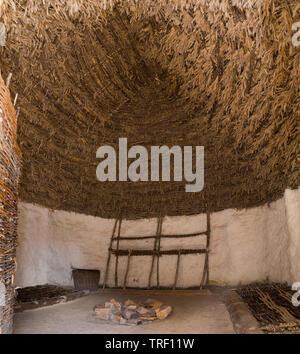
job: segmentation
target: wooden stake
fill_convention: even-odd
[[[149,290],[151,286],[151,282],[153,271],[155,257],[155,253],[153,251],[151,266],[149,275],[148,284],[148,288]],[[156,237],[154,243],[154,247],[153,249],[155,252],[156,248],[157,238],[159,230],[159,222],[160,218],[157,218],[157,222]]]
[[[130,263],[131,255],[131,250],[129,250],[127,262],[127,266],[124,279],[123,289],[126,289],[127,278],[128,276]]]
[[[176,290],[176,288],[178,277],[179,270],[180,260],[181,254],[181,250],[178,251],[177,263],[175,277],[173,288],[173,290]]]
[[[210,284],[209,283],[209,260],[210,244],[211,228],[210,213],[211,212],[207,211],[207,268],[206,285]]]
[[[111,256],[111,252],[113,239],[115,234],[116,228],[118,221],[118,219],[116,219],[115,222],[111,238],[110,243],[110,245],[108,251],[109,252],[108,255],[106,266],[106,268],[104,276],[103,289],[105,289],[106,285],[107,278],[108,272]]]
[[[159,284],[159,265],[160,249],[161,238],[162,228],[162,224],[163,220],[161,216],[160,219],[160,221],[158,237],[157,246],[157,287],[158,289],[160,285]]]
[[[118,253],[116,253],[115,268],[115,287],[118,287]],[[121,228],[122,218],[120,218],[118,228],[117,246],[116,250],[118,251],[119,250],[119,246],[120,236]]]
[[[210,234],[211,230],[210,223],[210,214],[208,210],[207,213],[207,234],[206,251],[204,265],[202,277],[200,285],[200,291],[203,287],[205,285],[203,284],[208,285],[209,281],[209,256],[210,238]]]

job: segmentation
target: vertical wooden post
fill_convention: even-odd
[[[118,228],[117,245],[116,250],[117,250],[116,254],[115,265],[115,287],[118,287],[118,254],[119,246],[120,236],[121,228],[122,218],[120,218]]]
[[[204,265],[202,277],[200,285],[200,289],[202,289],[204,285],[208,285],[209,281],[209,256],[210,238],[211,229],[210,220],[210,214],[208,210],[207,212],[207,231],[206,235],[207,239],[206,246],[206,251]]]
[[[148,284],[148,288],[149,290],[151,286],[151,282],[153,271],[155,256],[156,246],[157,242],[157,238],[159,231],[160,218],[157,218],[157,224],[156,233],[156,237],[154,241],[153,253],[152,258],[151,266],[149,275]]]
[[[129,250],[127,262],[126,272],[125,273],[124,280],[123,289],[126,289],[127,278],[128,276],[130,263],[131,255],[131,250]]]
[[[179,271],[180,259],[181,255],[181,251],[179,248],[178,252],[177,263],[175,277],[173,288],[173,290],[176,290],[176,288],[178,277]]]
[[[113,240],[115,234],[116,228],[118,221],[118,219],[115,220],[115,221],[113,230],[110,242],[109,250],[106,266],[105,275],[104,273],[103,289],[105,289],[106,285],[107,278],[109,267],[111,256],[111,251]]]
[[[158,235],[157,246],[157,288],[161,287],[160,286],[159,283],[159,267],[160,249],[161,239],[162,227],[163,219],[161,216],[160,218],[159,231]]]
[[[208,210],[207,213],[207,270],[206,281],[206,285],[210,284],[209,283],[209,258],[210,246],[211,228],[210,212]]]

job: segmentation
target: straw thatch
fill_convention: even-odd
[[[16,114],[12,103],[10,99],[10,93],[0,76],[0,292],[3,296],[2,290],[4,290],[4,299],[0,296],[0,333],[10,333],[12,330],[11,326],[12,322],[14,301],[14,290],[13,285],[15,269],[17,224],[17,201],[18,189],[17,185],[19,177],[20,167],[20,151],[17,145],[17,123]]]
[[[292,45],[292,24],[300,19],[299,0],[276,0],[246,1],[240,0],[130,1],[63,0],[27,1],[3,1],[0,16],[8,28],[7,45],[1,51],[0,65],[3,73],[13,72],[12,91],[20,96],[19,141],[24,157],[24,165],[20,192],[22,200],[38,203],[49,207],[108,217],[114,217],[121,213],[123,217],[132,218],[162,214],[174,215],[200,213],[208,207],[212,210],[249,207],[272,201],[280,197],[286,188],[299,186],[299,172],[297,162],[299,104],[300,50]],[[96,180],[96,149],[105,144],[117,146],[118,137],[127,137],[130,144],[153,145],[205,145],[205,186],[203,191],[195,194],[184,192],[184,183],[101,183]]]

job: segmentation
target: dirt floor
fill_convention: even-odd
[[[203,334],[207,333],[226,334],[231,334],[235,333],[229,314],[219,295],[208,290],[199,291],[195,290],[169,291],[164,290],[160,291],[134,290],[112,290],[106,289],[91,294],[67,303],[62,303],[37,309],[16,313],[14,320],[14,333],[24,334],[43,333],[47,334],[54,333],[82,334],[119,333],[145,333],[158,334],[162,333],[171,334],[181,333],[186,334]],[[113,298],[121,302],[131,299],[135,301],[140,301],[145,300],[150,297],[159,300],[173,307],[173,312],[167,319],[137,326],[129,326],[116,324],[95,318],[93,314],[93,307],[97,304],[103,304]]]

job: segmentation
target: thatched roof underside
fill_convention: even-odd
[[[291,44],[292,24],[300,19],[299,0],[231,1],[130,1],[73,1],[3,1],[0,17],[8,29],[7,47],[1,49],[0,66],[4,76],[12,72],[11,90],[13,97],[17,92],[20,109],[18,132],[23,158],[23,172],[20,187],[20,199],[54,208],[107,217],[121,216],[128,218],[201,213],[208,207],[212,210],[250,207],[272,201],[280,197],[286,188],[300,185],[297,164],[299,106],[300,50]],[[127,137],[130,145],[205,145],[205,187],[201,193],[185,193],[184,183],[174,182],[131,183],[121,182],[102,183],[96,180],[96,149],[103,144],[117,145],[119,137]]]

